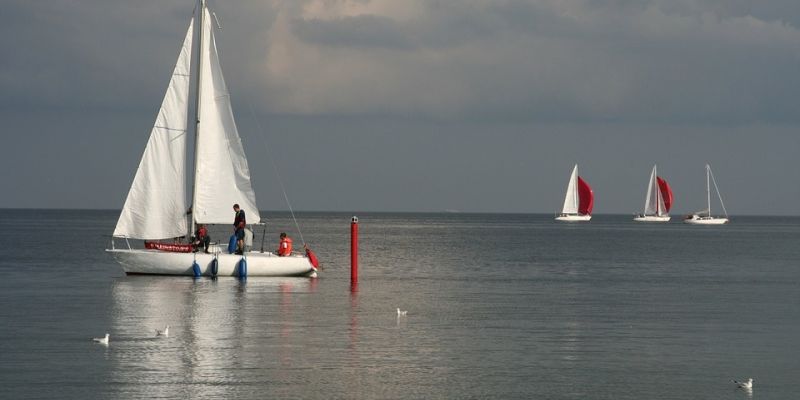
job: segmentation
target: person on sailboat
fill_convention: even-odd
[[[243,254],[244,246],[244,238],[246,223],[245,212],[238,204],[234,204],[233,209],[236,213],[233,225],[234,227],[234,231],[237,241],[237,248],[235,254]]]
[[[280,256],[287,256],[291,255],[292,251],[292,239],[285,233],[280,233],[280,240],[279,247],[276,253]]]
[[[193,248],[194,252],[198,252],[201,245],[202,245],[205,253],[209,253],[208,249],[210,242],[210,236],[208,235],[208,231],[204,224],[199,224],[194,238],[193,244]]]

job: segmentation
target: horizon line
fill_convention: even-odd
[[[534,212],[512,211],[459,211],[451,210],[429,211],[394,210],[390,211],[386,210],[379,211],[373,210],[294,210],[294,213],[326,213],[349,214],[357,213],[384,214],[437,214],[488,215],[555,215],[559,212]],[[51,208],[29,207],[0,207],[0,211],[27,210],[50,211],[96,211],[121,212],[121,209],[111,208]],[[736,217],[800,217],[800,214],[732,214]],[[591,216],[620,216],[635,215],[640,214],[637,212],[629,213],[592,213]],[[259,209],[258,212],[286,213],[290,213],[290,210],[279,210]],[[671,215],[675,217],[689,215],[685,213],[678,213]]]

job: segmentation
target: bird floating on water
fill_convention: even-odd
[[[397,315],[399,316],[403,316],[407,315],[407,311],[401,311],[398,307],[397,309]]]
[[[753,384],[753,379],[748,377],[747,381],[742,382],[734,380],[733,381],[737,386],[739,388],[747,390],[752,390]]]
[[[100,338],[92,338],[92,339],[94,342],[107,345],[109,342],[109,337],[110,337],[109,333],[106,333],[104,337]]]
[[[168,337],[169,335],[169,325],[166,325],[164,329],[162,330],[156,329],[156,336],[161,336]]]

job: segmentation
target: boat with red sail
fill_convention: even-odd
[[[578,166],[577,163],[574,167],[568,184],[564,202],[561,213],[556,216],[555,220],[567,222],[584,222],[590,220],[594,202],[594,195],[590,186],[578,173]]]
[[[669,212],[673,204],[673,193],[671,188],[666,180],[657,174],[657,166],[653,166],[648,186],[645,205],[643,213],[634,217],[634,221],[641,222],[668,222],[670,219]]]

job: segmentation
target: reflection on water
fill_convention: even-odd
[[[155,397],[225,398],[236,385],[257,382],[265,378],[254,372],[270,364],[277,364],[275,380],[285,382],[294,378],[293,349],[297,345],[299,333],[295,331],[293,295],[295,291],[313,292],[316,280],[299,278],[262,278],[245,280],[225,279],[166,279],[162,277],[126,277],[114,282],[112,291],[113,309],[112,329],[119,337],[112,338],[113,350],[108,353],[113,364],[109,380],[125,385],[129,385],[128,389]],[[170,324],[170,337],[155,337],[155,329]]]
[[[358,283],[351,283],[350,300],[350,307],[349,312],[350,316],[349,331],[349,343],[350,355],[355,354],[357,341],[358,341]]]

